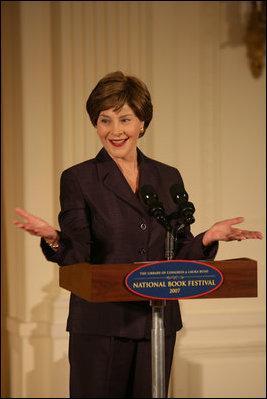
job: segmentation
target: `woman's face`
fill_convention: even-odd
[[[97,122],[96,128],[102,144],[111,157],[115,160],[123,159],[129,161],[136,160],[137,153],[136,149],[137,143],[141,128],[144,126],[144,122],[139,120],[129,105],[126,102],[119,111],[115,112],[114,109],[108,109],[100,112]]]

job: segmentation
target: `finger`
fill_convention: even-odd
[[[263,237],[261,233],[257,231],[243,231],[238,234],[232,235],[232,239],[235,239],[239,241],[249,239],[262,239]]]
[[[241,230],[239,230],[239,234],[243,235],[246,238],[263,238],[262,233],[258,231]]]
[[[15,220],[13,222],[17,227],[24,228],[25,227],[25,223],[21,221]]]
[[[258,239],[262,239],[263,237],[261,233],[257,231],[249,231],[245,234],[246,238]]]
[[[235,217],[237,218],[228,219],[227,222],[231,225],[238,224],[244,222],[244,217]]]
[[[259,239],[263,239],[263,236],[261,232],[256,232],[256,238]]]
[[[25,210],[19,207],[16,207],[15,210],[19,215],[27,219],[32,215]]]
[[[33,235],[37,236],[41,236],[41,235],[40,231],[36,228],[33,227],[27,223],[20,222],[18,221],[14,221],[14,224],[16,224],[16,226],[24,230]]]

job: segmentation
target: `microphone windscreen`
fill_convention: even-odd
[[[175,184],[170,187],[170,193],[174,202],[177,204],[178,203],[181,201],[186,201],[188,200],[188,196],[187,192],[186,192],[183,184],[181,183],[177,184]]]
[[[140,192],[143,200],[145,203],[146,204],[152,200],[152,199],[157,201],[158,197],[156,193],[154,188],[150,185],[145,185],[140,188]]]

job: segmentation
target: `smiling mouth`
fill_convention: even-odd
[[[116,147],[121,147],[125,144],[128,139],[127,137],[126,139],[114,140],[109,140],[112,145]]]

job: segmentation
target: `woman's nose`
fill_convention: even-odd
[[[112,133],[117,136],[121,136],[119,135],[123,134],[123,130],[120,124],[118,123],[114,123],[114,125],[112,127]]]

